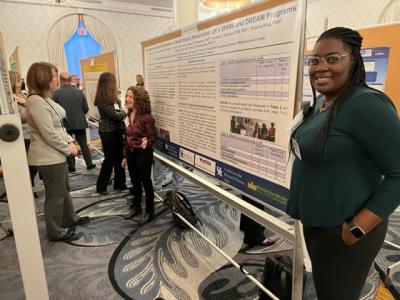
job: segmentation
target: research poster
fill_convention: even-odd
[[[235,14],[233,20],[224,15],[223,22],[202,23],[182,30],[180,35],[176,37],[167,36],[143,43],[146,88],[149,92],[159,138],[157,146],[166,153],[262,201],[283,209],[287,201],[290,176],[287,126],[293,118],[295,104],[296,78],[300,45],[301,27],[301,13],[297,1],[272,1],[258,5],[240,14]],[[271,7],[271,2],[279,4]]]
[[[108,67],[106,63],[102,64],[97,64],[93,65],[81,66],[82,75],[84,83],[85,89],[85,93],[87,100],[89,108],[89,116],[93,118],[98,120],[100,119],[97,107],[94,105],[94,101],[96,93],[98,81],[101,74],[108,71]]]
[[[368,85],[372,87],[381,91],[384,91],[384,86],[386,78],[388,62],[389,52],[389,47],[375,47],[373,48],[363,48],[361,51],[361,56],[363,57],[364,65],[366,73],[366,81]]]
[[[11,86],[9,78],[7,62],[7,58],[3,38],[1,32],[0,33],[0,89],[0,114],[6,114],[14,112],[14,103]]]
[[[17,46],[14,50],[10,56],[9,61],[10,70],[16,71],[20,73],[21,72],[20,67],[19,51],[19,47]]]

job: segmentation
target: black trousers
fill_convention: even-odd
[[[132,148],[129,152],[127,158],[128,168],[131,180],[133,185],[133,190],[132,188],[134,198],[133,200],[133,204],[136,209],[141,209],[142,193],[142,184],[144,189],[146,198],[146,213],[154,213],[154,191],[151,177],[151,173],[153,161],[153,148],[146,149]]]
[[[112,171],[114,168],[114,189],[124,188],[126,180],[125,169],[121,165],[123,157],[123,137],[122,132],[116,131],[109,132],[99,132],[103,148],[104,156],[104,160],[102,165],[100,171],[96,184],[97,190],[105,191],[107,190],[107,186],[111,177]]]
[[[384,241],[387,230],[388,221],[385,220],[352,246],[347,246],[343,241],[341,235],[341,226],[329,227],[314,227],[304,226],[303,229],[307,249],[312,263],[313,277],[317,294],[319,300],[358,300],[373,262]]]
[[[243,214],[241,214],[240,221],[240,230],[244,231],[244,242],[249,246],[254,246],[259,244],[265,240],[264,233],[264,227],[252,219]],[[242,199],[260,209],[263,209],[264,206],[253,200],[243,195],[242,194]]]
[[[87,167],[91,166],[93,164],[91,155],[87,142],[86,130],[84,129],[78,129],[76,130],[67,130],[67,133],[72,136],[74,136],[80,147]],[[75,157],[71,155],[67,157],[68,169],[71,170],[75,170]]]

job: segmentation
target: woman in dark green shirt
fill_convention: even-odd
[[[314,105],[305,115],[303,123],[293,132],[291,143],[295,158],[293,166],[290,194],[287,210],[288,214],[303,222],[305,240],[312,264],[314,281],[319,300],[354,300],[358,299],[373,261],[383,243],[386,234],[388,217],[400,203],[400,121],[393,103],[384,93],[368,87],[365,82],[365,71],[360,51],[362,39],[359,33],[350,29],[338,27],[324,32],[318,39],[308,63],[311,83],[314,95]],[[316,91],[320,94],[317,98]]]

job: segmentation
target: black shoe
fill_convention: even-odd
[[[154,218],[155,220],[155,216],[154,212],[150,212],[152,213],[148,213],[148,214],[147,222],[151,222]]]
[[[114,190],[119,191],[123,191],[128,189],[128,188],[125,184],[124,186],[118,187],[114,187]]]
[[[87,166],[87,170],[91,170],[95,168],[96,168],[96,164],[91,164],[93,165]]]
[[[102,195],[108,195],[108,192],[105,190],[96,189],[96,192]]]
[[[91,218],[87,216],[82,216],[84,217],[79,217],[78,221],[74,224],[77,225],[81,225],[85,224],[89,222]]]
[[[142,209],[140,208],[133,208],[131,214],[129,216],[130,218],[140,216],[142,215]]]
[[[61,241],[65,242],[77,240],[80,238],[74,233],[76,232],[72,229],[68,229],[67,233],[63,236],[59,238],[55,239],[49,239],[52,241]]]
[[[76,171],[76,169],[74,168],[68,168],[68,171],[71,173],[75,173]]]
[[[250,247],[261,246],[265,247],[270,246],[274,244],[275,244],[276,240],[272,240],[268,238],[263,239],[265,240],[253,241],[243,241]]]

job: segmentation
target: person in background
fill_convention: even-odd
[[[248,247],[263,246],[265,247],[273,245],[276,242],[265,237],[264,232],[265,231],[264,227],[252,219],[246,216],[245,214],[241,213],[240,218],[240,230],[244,232],[244,238],[243,242],[247,244]],[[257,202],[253,200],[245,195],[241,195],[242,199],[247,202],[256,207],[262,210],[264,209],[264,205]]]
[[[83,86],[82,87],[81,82],[78,76],[74,74],[75,75],[71,75],[71,84],[72,86],[82,90]]]
[[[308,62],[310,78],[315,103],[311,111],[306,112],[302,124],[292,132],[291,148],[295,156],[287,212],[291,216],[302,221],[306,245],[311,259],[314,282],[319,300],[358,300],[372,264],[385,239],[389,216],[400,204],[400,121],[393,103],[385,94],[366,85],[364,64],[360,52],[363,38],[358,32],[348,28],[336,27],[326,31],[318,38]],[[317,98],[316,91],[321,95]]]
[[[45,62],[39,62],[30,66],[27,76],[27,81],[30,97],[29,95],[26,108],[27,112],[27,120],[31,130],[31,142],[28,154],[28,159],[29,165],[34,166],[39,172],[43,180],[45,189],[45,201],[44,206],[46,229],[48,238],[53,241],[66,241],[77,240],[79,237],[75,234],[74,225],[80,225],[89,221],[89,217],[78,217],[74,210],[69,188],[69,180],[66,160],[66,156],[71,155],[77,155],[78,151],[71,136],[68,135],[63,127],[62,118],[55,107],[55,103],[50,97],[52,92],[58,85],[58,76],[56,66]]]
[[[123,159],[124,129],[124,125],[123,121],[126,115],[120,104],[118,97],[118,90],[115,76],[109,72],[101,73],[98,83],[94,104],[98,109],[100,115],[99,128],[99,133],[103,148],[104,154],[104,160],[96,184],[96,191],[101,194],[107,195],[107,187],[114,168],[114,189],[120,191],[127,189],[125,170],[121,165]]]
[[[127,110],[126,129],[124,153],[124,158],[122,162],[124,168],[127,164],[133,187],[133,205],[134,211],[132,216],[140,215],[142,212],[142,184],[144,189],[146,198],[146,212],[148,215],[148,222],[154,218],[154,191],[152,183],[151,174],[153,159],[153,152],[152,145],[156,140],[156,136],[155,121],[151,113],[151,108],[149,96],[147,92],[143,87],[136,86],[128,88],[125,101]]]
[[[276,132],[275,123],[271,122],[271,126],[268,130],[268,134],[267,132],[268,138],[266,138],[270,141],[274,142],[275,140],[275,134]]]
[[[136,86],[144,87],[144,80],[143,75],[139,74],[137,74],[136,77]]]
[[[184,177],[177,172],[171,170],[166,167],[156,159],[155,159],[153,163],[153,183],[154,190],[158,191],[161,190],[164,184],[167,179],[169,173],[171,172],[173,186],[180,189],[184,181]],[[136,74],[136,86],[144,87],[144,77],[140,74]],[[163,137],[167,142],[171,139],[166,135],[170,132],[166,131]],[[179,160],[170,158],[175,162],[180,164]],[[158,173],[154,172],[156,169]]]
[[[21,94],[26,98],[28,97],[28,93],[26,87],[25,81],[24,78],[22,78],[20,79],[21,83]]]
[[[92,161],[91,154],[87,143],[86,128],[88,128],[88,124],[85,116],[89,109],[86,98],[81,90],[74,88],[71,83],[71,75],[67,72],[62,72],[60,75],[60,81],[61,87],[55,91],[53,97],[54,101],[63,107],[66,112],[66,125],[67,133],[74,136],[80,147],[88,170],[94,169],[96,166]],[[75,157],[70,155],[67,159],[68,169],[71,172],[75,172]]]
[[[27,154],[30,146],[30,129],[27,120],[26,106],[27,102],[25,95],[22,92],[22,80],[19,72],[15,71],[9,71],[10,81],[16,107],[21,119],[25,147]],[[34,179],[37,173],[36,167],[30,166],[29,167],[30,178],[32,186],[34,186]]]

